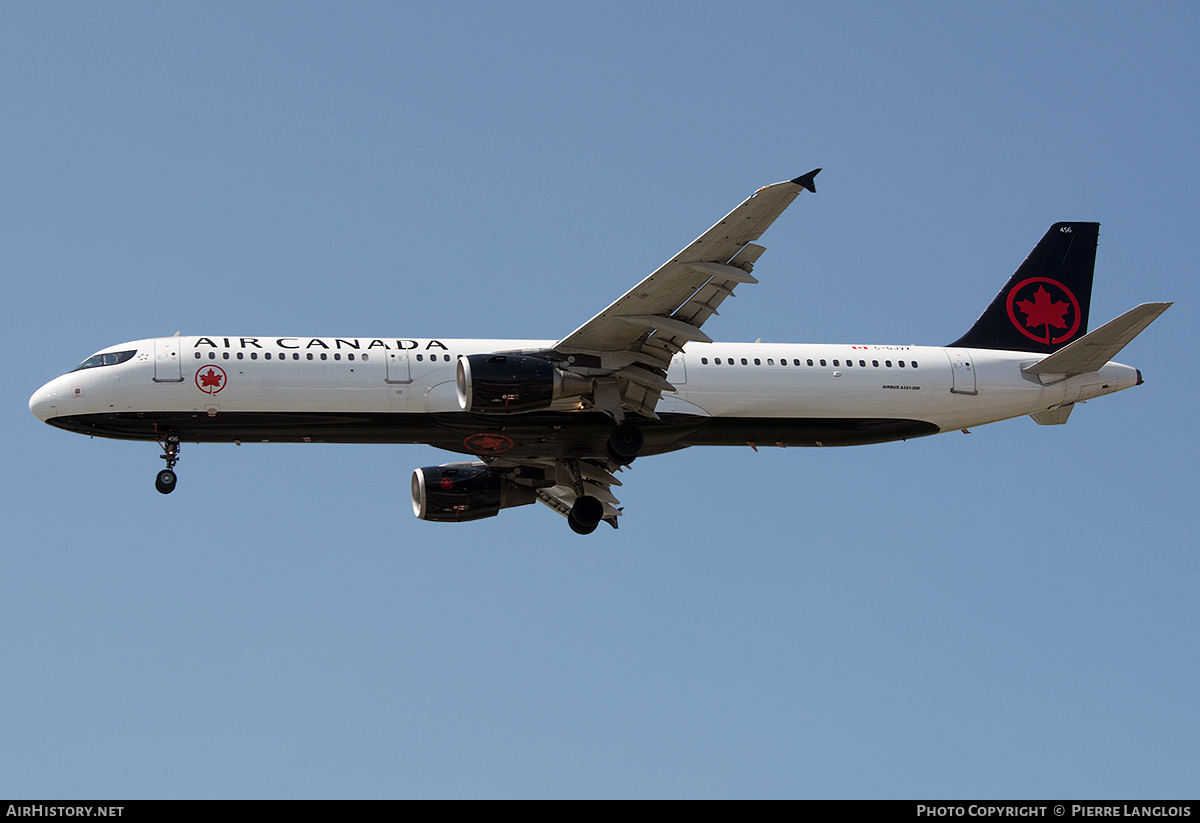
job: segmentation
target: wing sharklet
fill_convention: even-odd
[[[821,168],[817,168],[806,174],[792,180],[791,182],[802,187],[812,193],[816,193],[815,184],[815,176],[823,170]]]

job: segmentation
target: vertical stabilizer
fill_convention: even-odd
[[[949,346],[958,347],[1052,353],[1087,333],[1089,309],[1099,225],[1091,222],[1066,222],[1054,224],[967,333]]]

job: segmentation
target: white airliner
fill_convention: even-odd
[[[487,340],[384,337],[192,336],[140,340],[105,348],[33,393],[29,408],[41,421],[87,435],[159,442],[166,465],[155,480],[160,493],[174,490],[181,442],[424,443],[478,459],[415,470],[412,479],[413,512],[423,520],[464,521],[494,516],[503,508],[541,501],[567,518],[573,531],[590,534],[602,520],[615,527],[622,511],[610,488],[621,485],[615,474],[639,457],[700,445],[841,446],[884,442],[964,429],[1029,414],[1040,424],[1064,424],[1076,403],[1141,384],[1140,371],[1109,360],[1172,304],[1144,303],[1090,333],[1086,331],[1099,224],[1073,221],[1053,225],[967,334],[947,347],[715,343],[700,329],[736,287],[757,282],[750,272],[764,248],[754,243],[802,191],[814,192],[817,171],[762,188],[620,299],[560,340]]]

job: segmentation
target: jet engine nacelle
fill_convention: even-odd
[[[420,519],[443,522],[460,522],[481,519],[497,515],[500,509],[533,503],[537,493],[531,488],[516,485],[481,463],[472,462],[414,469],[412,477],[412,497],[414,514]]]
[[[592,379],[557,368],[551,361],[531,356],[494,354],[474,354],[458,359],[456,380],[459,405],[465,411],[488,413],[517,413],[548,408],[555,400],[583,395],[593,390]]]

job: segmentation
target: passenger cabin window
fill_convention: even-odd
[[[129,350],[120,352],[96,354],[88,358],[72,371],[76,371],[98,367],[114,365],[128,361],[137,353],[136,350]]]

